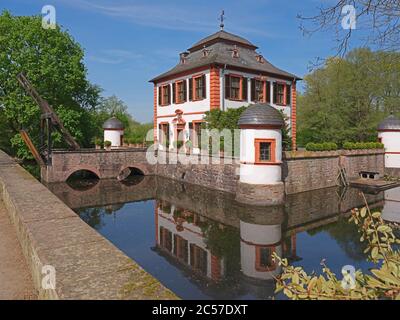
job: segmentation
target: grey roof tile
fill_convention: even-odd
[[[209,52],[207,56],[203,57],[203,50],[194,50],[187,55],[185,64],[180,63],[168,71],[150,80],[150,82],[154,82],[170,76],[196,68],[215,64],[225,66],[225,65],[233,67],[242,68],[258,73],[264,73],[278,76],[282,76],[291,79],[302,80],[298,76],[280,69],[276,67],[264,58],[263,64],[256,59],[257,54],[254,48],[256,47],[246,40],[237,36],[229,34],[229,39],[234,39],[239,38],[244,40],[234,40],[239,51],[239,57],[233,57],[232,50],[234,48],[234,44],[228,43],[223,38],[219,38],[214,35],[213,35],[208,38],[219,40],[217,42],[213,42],[208,46],[206,48]],[[210,41],[205,41],[206,37],[194,46],[203,43],[207,43]],[[247,47],[240,44],[244,41],[248,42]],[[248,47],[248,45],[255,47],[253,48]]]
[[[391,115],[384,119],[378,126],[378,131],[387,130],[400,130],[400,119],[399,119],[392,114]]]
[[[257,125],[278,126],[284,126],[284,120],[281,113],[276,109],[270,105],[266,103],[257,103],[259,104],[254,104],[245,109],[239,119],[238,124],[239,126],[252,125]]]
[[[115,117],[113,117],[105,121],[103,125],[103,129],[124,129],[124,126],[122,122],[118,119]]]

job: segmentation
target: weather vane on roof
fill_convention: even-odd
[[[222,10],[220,17],[220,27],[222,31],[224,28],[224,10]]]

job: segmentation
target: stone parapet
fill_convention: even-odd
[[[15,227],[25,258],[32,274],[33,281],[41,299],[176,299],[177,297],[156,279],[145,271],[136,263],[84,222],[69,208],[43,185],[39,182],[20,166],[15,164],[4,152],[0,151],[0,194],[12,222]],[[54,289],[45,289],[42,285],[43,276],[42,272],[44,266],[54,266],[56,285]]]

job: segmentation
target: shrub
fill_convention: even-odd
[[[382,143],[378,142],[346,142],[343,144],[343,148],[347,150],[351,150],[368,149],[380,149],[384,148],[384,145]]]
[[[306,150],[309,151],[330,151],[337,150],[338,148],[337,144],[332,142],[317,143],[313,143],[311,142],[306,145]]]
[[[111,147],[112,144],[111,141],[106,140],[105,142],[104,140],[104,146],[107,147]]]
[[[94,144],[97,146],[102,146],[103,142],[101,138],[96,137],[94,140]]]

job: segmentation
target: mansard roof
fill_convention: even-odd
[[[204,47],[216,42],[224,42],[234,44],[238,44],[246,46],[255,49],[259,48],[258,47],[254,45],[249,41],[239,36],[227,32],[223,30],[221,30],[199,41],[190,48],[188,50],[191,52],[201,49]]]
[[[168,71],[150,80],[150,82],[157,82],[171,76],[186,72],[198,68],[214,65],[231,67],[246,71],[291,79],[302,80],[297,76],[278,68],[273,65],[263,57],[260,63],[259,55],[256,51],[257,47],[244,38],[232,34],[224,31],[220,31],[201,40],[191,47],[184,58],[184,63],[180,62],[174,67]],[[233,54],[233,50],[237,50],[239,56],[235,57]]]

